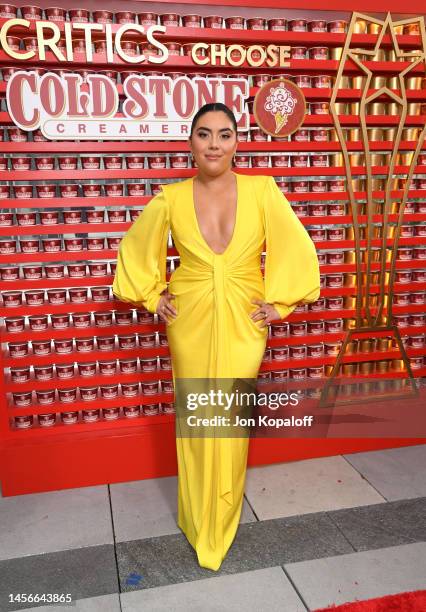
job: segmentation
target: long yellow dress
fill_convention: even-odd
[[[178,378],[256,378],[264,354],[268,331],[248,316],[258,307],[250,302],[255,297],[273,304],[283,319],[300,303],[316,302],[320,293],[319,266],[315,247],[308,233],[277,186],[273,177],[240,175],[235,173],[238,191],[236,222],[231,240],[223,254],[214,253],[203,238],[198,225],[193,198],[193,177],[167,185],[150,201],[122,239],[119,249],[113,292],[121,300],[155,311],[161,293],[166,287],[166,260],[168,235],[170,230],[180,257],[180,265],[171,275],[168,291],[177,297],[172,301],[178,314],[166,327],[171,356],[174,384]],[[218,571],[236,534],[242,509],[249,441],[247,437],[176,437],[178,468],[178,524],[195,550],[201,566]],[[264,280],[260,269],[261,255],[266,238],[266,256]]]

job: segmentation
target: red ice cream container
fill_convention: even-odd
[[[54,288],[56,289],[49,289],[47,290],[48,302],[55,305],[64,304],[66,303],[66,289]]]
[[[271,163],[272,167],[280,168],[289,167],[290,163],[289,162],[289,157],[287,154],[277,153],[272,153],[270,157],[271,157]]]
[[[24,357],[28,355],[28,346],[27,342],[9,342],[8,345],[10,356],[13,358],[17,358]],[[33,341],[33,345],[34,347],[34,343]]]
[[[32,290],[28,290],[24,291],[25,296],[26,300],[26,304],[30,306],[41,306],[45,301],[44,291],[42,288],[41,290],[35,289],[30,289]]]
[[[127,156],[126,157],[126,164],[128,169],[140,169],[144,168],[145,162],[145,157],[142,155],[129,155]]]
[[[107,266],[106,262],[89,262],[88,267],[89,265],[89,272],[90,276],[99,277],[106,276],[107,274]]]
[[[296,19],[292,20],[288,20],[288,31],[299,32],[306,32],[308,28],[307,25],[307,20],[303,19]]]
[[[17,212],[16,215],[18,225],[23,226],[36,225],[36,212]]]
[[[223,27],[223,17],[218,15],[213,15],[209,16],[205,16],[204,19],[204,26],[205,28],[209,28],[218,29]]]
[[[36,189],[37,195],[40,198],[54,198],[56,195],[56,185],[54,184],[44,184],[42,185],[36,185]]]
[[[328,181],[329,185],[329,188],[331,192],[340,192],[345,190],[345,181],[342,179],[333,179]],[[332,214],[334,213],[329,213]]]
[[[65,329],[69,327],[69,315],[67,314],[53,314],[51,315],[52,327],[54,329]]]
[[[179,25],[179,15],[177,14],[170,13],[168,14],[162,14],[159,16],[161,25],[171,27],[178,27]]]
[[[310,104],[311,114],[316,115],[321,115],[328,114],[329,112],[329,103],[327,102],[315,102]]]
[[[99,237],[87,238],[87,249],[93,251],[100,251],[104,249],[104,237],[100,236],[102,237]]]
[[[63,278],[64,274],[64,264],[47,264],[44,266],[44,270],[46,274],[46,278]]]
[[[312,216],[325,216],[327,213],[327,204],[324,202],[314,202],[316,203],[309,204],[309,215]]]
[[[166,159],[167,159],[165,155],[148,155],[148,168],[150,168],[154,170],[161,170],[165,168],[166,166]]]
[[[122,167],[122,157],[117,155],[118,156],[106,156],[103,158],[105,169],[112,170],[117,169],[121,169]]]
[[[136,348],[137,347],[136,338],[136,334],[129,334],[127,335],[118,335],[118,338],[119,348],[124,350]]]
[[[1,70],[4,82],[7,82],[13,74],[19,70],[19,68],[17,67],[2,67]],[[13,45],[8,45],[11,46],[13,49]],[[11,129],[13,128],[9,128],[9,130]]]
[[[108,286],[99,286],[95,287],[91,287],[92,300],[95,302],[99,302],[108,301],[109,299],[110,291],[110,287]]]
[[[71,316],[73,323],[74,327],[81,329],[81,328],[85,328],[90,327],[91,323],[91,314],[89,313],[73,313]]]
[[[22,39],[24,44],[24,47],[26,51],[37,51],[38,49],[38,42],[37,38],[33,37],[26,37]]]
[[[175,169],[186,168],[188,167],[188,155],[182,154],[181,154],[174,153],[170,154],[170,167]]]
[[[262,17],[255,17],[251,18],[247,18],[246,20],[247,28],[249,30],[267,30],[268,28],[268,23],[266,19]]]
[[[314,20],[308,22],[308,30],[311,32],[327,32],[327,22],[324,20]]]
[[[40,247],[39,240],[38,238],[34,239],[30,238],[21,238],[20,240],[20,244],[21,252],[26,253],[36,253],[40,251]]]
[[[136,358],[132,358],[130,359],[120,359],[118,360],[120,369],[121,372],[126,374],[131,373],[135,373],[137,370],[137,360]]]
[[[42,238],[43,251],[48,252],[57,252],[61,251],[61,238]]]
[[[31,158],[29,157],[14,157],[11,159],[12,169],[15,170],[30,170],[31,166]]]
[[[63,210],[64,223],[67,224],[78,224],[82,222],[82,211]]]
[[[80,352],[92,352],[94,349],[94,339],[95,338],[92,337],[88,338],[76,338],[75,340],[76,346],[76,350]]]
[[[100,183],[98,184],[85,184],[81,187],[83,187],[83,193],[85,197],[100,197],[102,192],[102,187]]]
[[[114,399],[119,396],[118,395],[118,384],[112,384],[108,385],[101,385],[100,388],[100,393],[102,398],[107,400]]]
[[[6,199],[10,197],[10,189],[8,185],[0,185],[0,199]]]
[[[104,327],[111,326],[113,322],[112,312],[108,311],[102,312],[103,311],[99,311],[94,313],[94,315],[95,325],[99,327]]]
[[[76,184],[63,184],[59,185],[61,197],[64,198],[69,198],[78,197],[78,185]]]
[[[85,363],[78,363],[78,367],[79,375],[83,377],[88,377],[95,376],[96,372],[96,362],[87,362]]]
[[[66,17],[66,12],[67,11],[62,8],[56,7],[50,7],[45,9],[45,11],[46,17],[48,21],[58,22],[62,22],[65,21]]]
[[[109,23],[113,23],[113,13],[109,11],[105,10],[98,10],[93,12],[93,21],[96,23],[104,24]]]
[[[15,51],[19,51],[20,45],[20,38],[15,36],[6,36],[6,41],[11,50]]]
[[[46,210],[42,210],[39,212],[41,224],[44,225],[55,225],[59,223],[59,212],[57,211]]]
[[[245,18],[240,16],[231,16],[233,17],[228,17],[224,18],[225,26],[225,28],[233,30],[238,30],[245,29],[246,21],[245,23]]]
[[[309,59],[314,60],[325,60],[329,59],[329,54],[328,47],[324,47],[322,46],[320,47],[311,47],[308,52],[309,58]]]
[[[100,169],[100,165],[101,157],[99,156],[82,156],[81,158],[82,168],[85,169]]]
[[[60,156],[58,162],[59,160],[59,168],[62,170],[75,170],[77,167],[77,157],[75,156]]]
[[[124,187],[122,183],[111,183],[105,185],[105,189],[107,197],[118,197],[123,196],[124,191]]]
[[[29,392],[16,392],[12,393],[13,402],[16,407],[26,407],[31,405],[32,399],[32,391],[27,391]]]
[[[24,142],[28,140],[28,132],[24,131],[17,127],[8,127],[9,140],[12,142]]]
[[[32,344],[33,352],[36,355],[43,356],[51,354],[52,351],[51,346],[51,340],[42,340],[38,341],[32,340]]]
[[[24,5],[26,6],[21,6],[21,14],[23,19],[32,20],[41,20],[42,18],[42,10],[40,7],[31,5]]]
[[[99,370],[101,375],[110,376],[115,375],[117,370],[116,365],[116,361],[114,360],[100,360],[99,363]]]
[[[251,156],[252,167],[257,168],[265,168],[269,167],[269,155],[255,154]]]
[[[9,4],[0,4],[0,18],[5,19],[7,19],[16,18],[18,13],[16,12],[18,11],[16,6]]]
[[[173,42],[169,41],[164,43],[165,47],[168,49],[169,55],[170,56],[180,56],[181,54],[181,43]]]
[[[250,137],[252,141],[259,142],[263,142],[267,141],[267,134],[260,129],[262,128],[257,127],[253,127],[251,128],[250,129]]]
[[[345,33],[347,30],[348,22],[343,20],[333,20],[329,22],[328,21],[327,27],[328,31],[334,33]]]
[[[272,31],[283,31],[287,30],[287,19],[283,18],[274,18],[268,20],[268,29]]]
[[[90,14],[88,10],[84,9],[70,9],[68,12],[70,21],[76,23],[85,23],[89,22],[90,18]]]
[[[127,383],[121,383],[121,387],[123,396],[126,397],[133,397],[138,395],[139,389],[139,383],[137,382],[131,382]]]
[[[28,342],[9,342],[8,345],[9,353],[12,358],[18,358],[23,357],[28,355]],[[36,341],[32,341],[33,349]]]
[[[5,320],[6,331],[9,333],[19,333],[23,331],[24,331],[25,325],[25,321],[24,317],[19,316],[21,317],[6,317]]]
[[[3,301],[3,305],[6,307],[17,307],[21,305],[22,305],[22,295],[21,291],[5,291],[2,293]]]
[[[187,15],[183,15],[182,18],[182,23],[183,27],[190,27],[201,28],[202,26],[202,19],[201,15],[195,14],[189,14]]]
[[[76,304],[83,303],[88,301],[88,288],[82,287],[79,287],[75,288],[70,288],[69,290],[70,302],[74,304]]]
[[[292,168],[293,167],[300,168],[304,168],[308,167],[309,163],[309,158],[308,154],[301,153],[297,153],[290,156],[290,160]]]
[[[30,380],[30,368],[31,367],[27,366],[26,367],[18,368],[11,368],[10,370],[11,382],[13,383],[17,383],[17,384],[26,382]]]
[[[8,266],[10,267],[0,269],[0,276],[1,280],[6,281],[11,281],[18,280],[19,278],[19,266]],[[24,277],[25,279],[25,274]]]
[[[136,23],[136,15],[134,12],[128,11],[119,11],[115,13],[115,15],[116,23],[119,24]]]
[[[138,13],[138,16],[139,24],[142,25],[146,26],[157,25],[158,21],[158,16],[156,13],[150,12],[144,12],[142,13]]]
[[[311,82],[312,77],[309,75],[296,75],[294,78],[296,85],[301,88],[308,88],[312,87],[312,80]]]
[[[329,155],[324,153],[312,153],[310,157],[311,161],[311,167],[327,167],[330,165],[329,162]]]

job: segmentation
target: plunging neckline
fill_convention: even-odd
[[[230,239],[224,251],[220,253],[216,252],[210,247],[201,231],[198,221],[198,219],[195,207],[194,186],[194,180],[195,176],[191,177],[191,188],[192,210],[196,227],[199,234],[201,238],[205,245],[212,254],[216,256],[222,256],[226,254],[230,248],[233,241],[235,237],[239,216],[239,210],[240,208],[239,203],[240,193],[238,177],[237,173],[231,172],[235,176],[236,182],[236,188],[237,192],[235,217],[233,231]]]

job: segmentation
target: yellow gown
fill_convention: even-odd
[[[250,301],[256,297],[274,305],[281,318],[287,317],[299,302],[308,303],[316,301],[320,294],[319,266],[315,246],[306,230],[277,186],[273,177],[235,174],[237,182],[238,194],[234,232],[226,250],[220,254],[214,253],[203,238],[198,225],[193,198],[193,177],[163,186],[161,192],[152,198],[120,242],[113,292],[120,300],[144,307],[154,313],[161,293],[166,287],[166,259],[169,230],[180,256],[180,266],[172,273],[169,283],[169,292],[176,296],[172,302],[178,314],[166,327],[171,357],[174,384],[178,378],[256,378],[264,354],[268,331],[248,316],[258,307]],[[249,439],[245,437],[211,437],[187,438],[176,436],[178,468],[178,524],[195,550],[201,567],[218,570],[230,547],[237,531],[242,508]],[[261,255],[266,238],[266,256],[264,279],[260,269]]]

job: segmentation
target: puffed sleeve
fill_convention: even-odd
[[[266,254],[264,278],[265,282],[265,302],[273,304],[283,320],[292,312],[299,302],[306,303],[315,302],[320,296],[320,279],[319,264],[315,246],[305,228],[276,184],[273,176],[268,176],[263,197],[263,208],[266,245]]]
[[[149,312],[155,312],[162,291],[167,287],[166,278],[166,264],[168,235],[170,226],[169,219],[169,205],[163,190],[151,199],[123,237],[119,246],[116,270],[112,287],[114,295],[121,301],[130,302],[138,306],[144,306]]]

